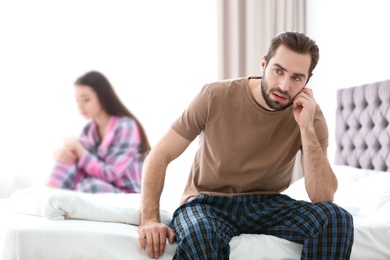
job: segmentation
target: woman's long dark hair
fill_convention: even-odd
[[[74,85],[85,85],[91,87],[97,94],[100,103],[103,108],[109,115],[122,117],[125,116],[132,118],[136,123],[140,130],[141,134],[141,150],[144,154],[152,149],[149,142],[145,131],[142,125],[139,121],[125,106],[121,101],[115,92],[111,84],[108,80],[102,73],[95,71],[90,71],[80,77],[75,81]]]

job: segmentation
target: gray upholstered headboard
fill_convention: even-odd
[[[377,82],[338,90],[337,95],[336,132],[336,138],[337,146],[335,163],[339,165],[347,165],[359,168],[386,171],[390,171],[390,80]]]

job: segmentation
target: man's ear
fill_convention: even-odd
[[[264,74],[264,72],[267,62],[266,57],[264,54],[261,61],[261,69]]]

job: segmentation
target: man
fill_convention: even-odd
[[[302,259],[349,259],[353,240],[353,220],[349,213],[332,202],[338,183],[327,159],[328,131],[325,119],[309,88],[305,88],[319,59],[319,49],[315,42],[302,33],[284,32],[273,38],[267,55],[262,58],[262,77],[248,77],[218,82],[206,85],[150,153],[144,165],[142,187],[141,224],[139,228],[139,245],[151,258],[157,258],[163,254],[167,237],[171,244],[175,238],[179,246],[173,259],[229,259],[229,242],[232,237],[243,233],[268,234],[303,244]],[[170,162],[179,156],[199,134],[200,143],[179,208],[174,213],[171,228],[159,223],[159,202],[164,182],[166,168]],[[306,190],[312,203],[297,201],[280,193],[290,185],[296,154],[300,149],[302,153],[301,160]]]

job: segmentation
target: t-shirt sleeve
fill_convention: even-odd
[[[181,116],[177,118],[171,126],[173,130],[186,139],[192,141],[205,129],[206,124],[208,115],[210,96],[210,85],[205,85],[202,89],[192,101],[182,114]]]

